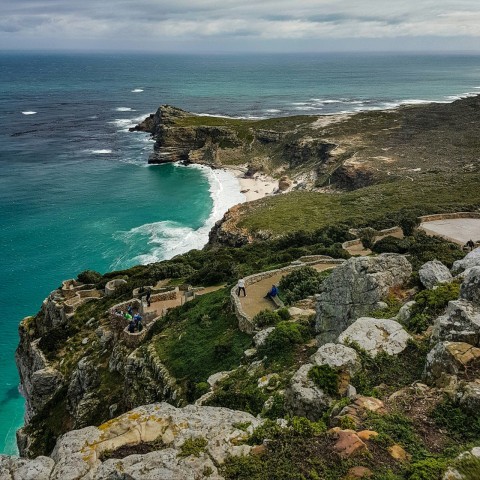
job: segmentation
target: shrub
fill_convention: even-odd
[[[200,382],[195,385],[195,394],[197,398],[198,398],[210,391],[210,385],[206,382]]]
[[[374,243],[376,232],[373,228],[367,227],[366,228],[360,229],[358,233],[359,233],[359,237],[364,248],[368,249],[372,248]]]
[[[102,275],[98,272],[91,270],[85,270],[78,274],[77,279],[80,282],[86,284],[96,284],[101,281],[102,277]]]
[[[418,461],[411,464],[408,469],[408,480],[440,480],[444,471],[446,470],[447,466],[447,461],[444,459],[440,459],[430,457],[423,460]]]
[[[276,325],[281,319],[278,313],[273,311],[267,310],[263,310],[256,315],[253,319],[253,323],[259,327],[265,327],[269,326]]]
[[[401,239],[391,236],[387,236],[374,243],[372,250],[375,253],[394,253],[403,254],[407,252],[410,245],[408,239]]]
[[[285,307],[278,309],[276,312],[280,319],[285,321],[290,319],[291,317],[291,316],[287,308]]]
[[[415,333],[420,333],[426,330],[432,323],[434,318],[440,314],[446,307],[449,301],[458,299],[460,290],[460,284],[455,282],[444,284],[440,284],[434,289],[428,290],[424,290],[416,294],[414,299],[416,303],[412,306],[410,317],[406,323],[407,329]]]
[[[305,338],[306,328],[299,324],[291,322],[279,322],[274,331],[270,333],[265,342],[259,350],[259,353],[274,357],[278,357],[290,352],[293,346],[304,342]]]
[[[280,280],[279,287],[282,298],[285,302],[290,305],[297,301],[319,292],[324,279],[330,274],[330,271],[319,272],[310,266],[306,266],[292,272],[285,276]]]
[[[338,372],[333,368],[328,365],[316,365],[312,367],[308,373],[308,377],[312,380],[314,384],[324,391],[327,394],[333,396],[338,394],[338,390],[339,378]]]
[[[402,229],[404,236],[410,236],[414,234],[415,229],[419,226],[421,222],[419,218],[414,214],[405,214],[400,217],[399,224]]]
[[[197,457],[204,452],[208,444],[208,441],[202,437],[192,438],[186,439],[180,448],[180,451],[177,456],[182,457],[186,457],[192,455]]]
[[[458,472],[462,475],[464,480],[478,480],[480,477],[480,458],[476,457],[472,455],[466,455],[455,463],[455,467]]]

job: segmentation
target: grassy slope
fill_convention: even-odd
[[[409,209],[414,208],[426,213],[462,209],[480,204],[480,174],[465,174],[457,176],[443,175],[419,175],[413,182],[408,179],[400,181],[375,185],[354,191],[341,194],[326,194],[314,192],[295,192],[263,199],[246,206],[239,226],[253,231],[268,230],[277,235],[300,230],[310,231],[328,225],[344,222],[362,223],[377,219],[389,213],[405,208]]]

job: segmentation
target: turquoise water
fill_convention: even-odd
[[[428,101],[450,101],[459,96],[480,91],[480,58],[475,56],[301,55],[205,56],[0,54],[0,268],[1,280],[0,299],[4,312],[0,345],[0,451],[11,453],[15,451],[14,431],[22,424],[23,403],[17,389],[18,380],[13,357],[18,340],[17,325],[23,317],[37,312],[44,297],[62,281],[87,268],[103,272],[169,257],[193,247],[201,248],[213,222],[228,206],[241,200],[233,179],[220,171],[214,175],[206,170],[173,166],[147,167],[146,162],[153,145],[144,134],[128,133],[128,127],[166,102],[200,113],[239,116],[250,118],[311,113],[317,114],[391,107],[401,104]]]

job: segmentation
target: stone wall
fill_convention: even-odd
[[[105,288],[105,295],[108,296],[114,295],[113,294],[118,286],[127,284],[127,281],[124,279],[113,279],[106,283]]]

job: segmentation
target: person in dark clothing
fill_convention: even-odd
[[[467,246],[470,250],[471,252],[474,249],[475,245],[472,239],[470,239],[466,244],[466,248]]]
[[[269,292],[268,292],[264,298],[271,299],[278,295],[278,289],[276,285],[272,285],[272,287]]]
[[[130,314],[133,318],[133,309],[132,305],[128,305],[127,310],[128,314]]]
[[[135,331],[135,323],[132,319],[129,323],[128,328],[128,332],[130,333],[134,333]]]
[[[150,302],[151,294],[151,289],[149,288],[148,287],[146,295],[146,299],[148,307],[152,306],[151,305],[151,300]]]

